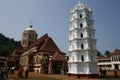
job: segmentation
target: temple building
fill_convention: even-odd
[[[97,65],[97,61],[96,56],[97,52],[96,47],[96,42],[97,40],[95,38],[95,30],[93,26],[94,21],[92,15],[93,12],[92,12],[91,8],[90,8],[86,5],[80,2],[71,10],[70,15],[70,22],[69,33],[69,37],[68,44],[69,42],[68,50],[69,54],[68,52],[69,59],[68,64],[69,70],[68,72],[69,76],[82,77],[96,77],[98,76]]]
[[[20,59],[20,65],[24,67],[22,68],[28,68],[30,72],[31,71],[32,71],[40,73],[58,74],[61,74],[62,71],[67,72],[67,58],[66,53],[62,52],[57,46],[53,40],[48,34],[44,34],[43,36],[38,39],[37,40],[37,35],[38,35],[34,29],[33,28],[31,24],[30,27],[24,30],[23,34],[22,35],[22,39],[21,43],[22,47],[26,50],[21,54],[19,61]]]
[[[120,70],[120,50],[118,49],[115,50],[115,51],[108,56],[102,57],[97,57],[98,63],[98,68],[106,69],[107,70],[114,70],[116,68]]]

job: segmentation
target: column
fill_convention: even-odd
[[[53,73],[52,68],[52,56],[50,56],[49,59],[48,70],[48,74],[52,74]]]
[[[52,71],[52,62],[53,61],[49,60],[48,71],[49,75],[50,74],[54,73]]]

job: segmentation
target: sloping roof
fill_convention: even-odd
[[[111,54],[111,56],[118,55],[120,55],[120,50],[118,49],[117,48],[114,52],[114,53]]]
[[[50,37],[48,37],[43,44],[39,49],[40,50],[44,51],[57,52],[61,52],[57,46],[54,42]]]
[[[49,34],[46,34],[44,35],[40,38],[37,40],[31,45],[30,46],[29,48],[31,48],[35,46],[37,46],[39,51],[43,51],[54,52],[62,52],[60,50],[54,42],[48,35]]]
[[[14,56],[10,55],[12,56],[8,56],[6,59],[7,62],[12,61],[10,62],[15,62],[16,61]]]
[[[112,53],[111,52],[110,56],[102,57],[97,57],[97,60],[104,60],[109,59],[113,56],[118,55],[120,55],[120,50],[118,49],[117,49]]]
[[[110,55],[109,57],[97,57],[97,60],[106,60],[110,59]]]
[[[57,52],[53,54],[52,59],[52,60],[59,61],[67,61],[65,58],[65,56],[58,52]]]
[[[29,48],[31,48],[35,46],[42,45],[42,44],[44,41],[44,39],[48,37],[48,34],[43,35],[41,38],[40,38],[34,42],[32,42],[34,43],[30,45]]]

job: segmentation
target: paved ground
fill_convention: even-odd
[[[45,74],[41,74],[32,72],[29,72],[29,77],[48,77],[61,78],[65,78],[65,80],[77,80],[77,79],[69,77],[66,75],[57,75],[53,74],[49,75]],[[12,77],[18,77],[18,72],[16,70],[14,75],[9,74],[9,80],[12,80]],[[112,71],[107,71],[107,76],[111,77],[114,76],[114,72]],[[118,76],[120,76],[120,70],[118,73]],[[99,78],[95,79],[94,80],[99,80]],[[92,80],[94,79],[90,79]],[[23,75],[24,75],[24,74],[23,73]],[[101,78],[101,77],[100,76],[100,78]]]

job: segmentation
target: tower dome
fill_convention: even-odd
[[[37,40],[37,37],[38,35],[32,26],[32,24],[30,24],[30,26],[24,30],[24,32],[22,34],[22,39],[21,43],[22,47],[26,48],[27,49],[33,42]]]
[[[35,31],[33,27],[32,26],[31,24],[29,27],[24,30],[25,31]]]

